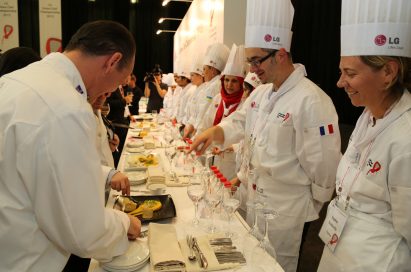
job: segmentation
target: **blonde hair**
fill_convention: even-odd
[[[402,92],[404,88],[411,92],[411,58],[404,57],[390,56],[360,56],[361,61],[375,70],[379,70],[383,68],[389,61],[394,61],[398,63],[398,72],[396,76],[393,81],[388,84],[387,90],[400,91]]]

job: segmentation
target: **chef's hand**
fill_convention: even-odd
[[[110,182],[111,188],[117,191],[122,191],[122,194],[125,195],[130,195],[130,184],[127,176],[120,172],[116,172],[118,173],[114,174]]]
[[[212,150],[212,154],[214,155],[218,155],[221,154],[222,150],[220,148],[216,147],[215,146]]]
[[[120,142],[119,138],[116,134],[113,135],[113,139],[109,140],[109,145],[111,152],[113,152],[118,149],[117,148]]]
[[[189,137],[194,130],[194,129],[193,125],[190,124],[185,126],[184,131],[183,138],[191,138]]]
[[[193,151],[194,149],[198,155],[202,155],[209,146],[214,142],[220,144],[224,142],[224,132],[222,128],[218,126],[214,126],[206,130],[202,133],[196,137],[188,152],[189,153]]]
[[[134,216],[128,215],[130,220],[130,224],[127,235],[129,240],[134,240],[138,238],[141,232],[141,222],[138,218]]]

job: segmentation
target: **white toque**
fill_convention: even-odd
[[[217,43],[210,45],[207,49],[207,51],[203,61],[203,65],[207,65],[215,68],[221,72],[224,68],[230,51],[228,47],[221,43]]]
[[[246,30],[245,33],[245,48],[254,48],[279,49],[283,48],[288,52],[290,51],[292,34],[291,30],[294,13],[294,9],[290,0],[247,0]]]
[[[236,76],[244,78],[246,74],[245,57],[244,46],[242,45],[238,46],[235,44],[233,44],[226,64],[223,73],[222,71],[222,75],[225,75]]]
[[[411,57],[411,0],[342,0],[341,29],[341,56],[381,55]]]

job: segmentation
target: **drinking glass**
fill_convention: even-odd
[[[262,210],[262,214],[265,220],[265,227],[264,236],[262,240],[260,241],[259,246],[263,249],[269,254],[275,258],[276,258],[276,252],[274,247],[270,241],[269,238],[268,234],[269,224],[269,220],[273,220],[278,217],[278,214],[274,209],[270,208],[263,208]]]
[[[110,109],[110,104],[108,102],[104,102],[104,103],[101,107],[101,114],[106,117],[107,117],[108,113],[109,115]]]
[[[128,91],[126,95],[129,96],[133,97],[134,95],[135,94],[131,91]],[[132,104],[130,103],[128,104],[126,105],[128,106],[132,106]]]
[[[201,177],[197,175],[193,175],[190,179],[190,184],[187,188],[187,193],[189,197],[193,202],[195,207],[195,213],[193,221],[192,220],[193,225],[197,226],[199,224],[198,213],[198,205],[200,200],[204,197],[205,191],[204,183],[202,181]]]
[[[224,195],[223,206],[228,216],[228,229],[226,233],[226,236],[232,238],[233,238],[235,234],[232,230],[231,232],[232,225],[231,227],[232,218],[234,214],[239,207],[241,202],[241,193],[238,186],[232,186],[232,187],[224,189]]]
[[[216,232],[215,219],[215,211],[218,205],[221,203],[223,195],[223,188],[216,186],[211,182],[209,182],[206,188],[205,199],[206,202],[211,212],[211,224],[208,230],[209,233],[214,233]]]

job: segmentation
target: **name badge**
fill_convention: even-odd
[[[326,217],[319,233],[319,237],[333,253],[339,241],[340,237],[346,223],[348,215],[336,205],[335,200],[333,200],[330,204]]]

